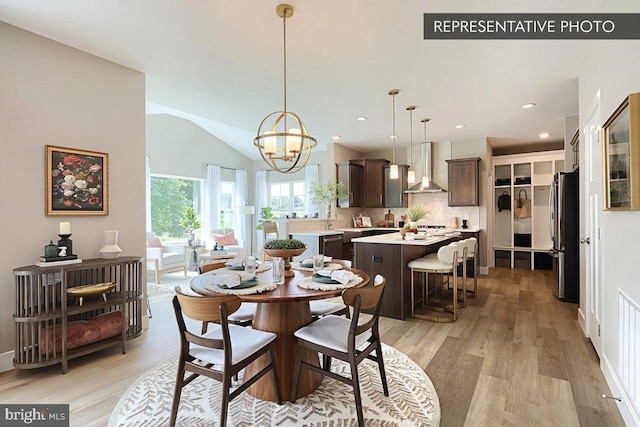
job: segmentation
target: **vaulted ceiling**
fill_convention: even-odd
[[[322,146],[340,134],[339,143],[364,152],[391,147],[391,88],[401,90],[396,98],[397,146],[408,146],[410,121],[406,106],[415,104],[413,135],[416,143],[423,140],[422,117],[430,117],[428,140],[444,141],[486,137],[496,146],[537,142],[539,132],[551,133],[550,141],[563,140],[564,117],[578,115],[578,77],[589,42],[557,40],[543,41],[436,41],[423,39],[423,14],[441,12],[602,12],[602,0],[531,0],[516,2],[509,0],[450,1],[386,0],[293,0],[294,16],[287,21],[288,108],[300,115],[310,132]],[[0,20],[146,74],[148,114],[166,112],[192,119],[228,143],[255,158],[252,142],[259,124],[266,114],[283,108],[283,64],[282,21],[274,12],[278,1],[252,0],[173,0],[0,0]],[[535,102],[535,108],[521,109],[523,103]],[[356,121],[359,116],[367,116],[367,121]]]

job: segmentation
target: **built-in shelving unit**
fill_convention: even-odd
[[[126,353],[126,341],[142,334],[143,303],[142,274],[142,257],[121,257],[113,260],[95,259],[83,260],[83,263],[40,267],[33,265],[14,269],[15,285],[15,309],[13,318],[15,326],[15,346],[14,367],[21,369],[29,369],[61,363],[63,372],[67,371],[68,360],[115,345],[121,345],[122,353]],[[116,285],[106,292],[79,298],[69,296],[67,290],[78,286],[98,284],[109,282]],[[93,322],[95,339],[75,336],[71,338],[69,332],[82,326],[86,326],[87,322]],[[100,326],[113,326],[113,321],[120,330],[103,338],[100,334]],[[70,348],[69,342],[73,339],[86,340],[83,344]],[[100,320],[110,313],[111,325],[101,325]]]
[[[534,269],[551,269],[553,259],[548,253],[552,246],[549,229],[550,220],[549,213],[549,192],[555,173],[564,170],[564,152],[559,150],[546,152],[499,156],[493,157],[494,204],[493,239],[493,257],[494,265],[500,267]],[[516,214],[519,199],[526,200],[522,205],[529,204],[521,212],[521,217]]]

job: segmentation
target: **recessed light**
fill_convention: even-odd
[[[366,121],[368,118],[365,116],[360,116],[356,118],[358,119],[356,120],[361,121]]]
[[[342,137],[339,135],[335,135],[331,137],[333,138],[331,139],[336,140],[338,140]]]
[[[540,139],[548,139],[550,136],[550,134],[546,132],[542,132],[544,133],[540,133],[539,136]]]
[[[465,127],[465,125],[461,124],[454,126],[458,129],[461,129]]]
[[[391,139],[395,139],[399,136],[395,135],[391,135],[390,137]]]
[[[527,103],[523,105],[522,106],[523,109],[528,109],[533,107],[537,105],[534,103]]]

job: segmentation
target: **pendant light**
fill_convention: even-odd
[[[430,118],[425,118],[420,121],[424,124],[424,142],[427,142],[427,124],[430,120]],[[424,170],[423,172],[422,183],[422,187],[428,187],[430,183],[429,182],[429,178],[426,174]],[[426,169],[426,164],[425,167]]]
[[[415,171],[411,169],[412,167],[412,161],[413,139],[413,110],[415,110],[416,106],[412,105],[406,108],[410,114],[410,136],[409,159],[409,167],[407,175],[407,184],[411,184],[415,183],[416,178]]]
[[[310,136],[304,124],[298,115],[287,110],[287,100],[286,37],[286,19],[292,17],[294,12],[293,7],[287,4],[281,4],[276,7],[276,14],[283,19],[284,71],[284,88],[283,92],[284,106],[283,111],[272,112],[264,118],[260,124],[254,144],[259,150],[261,157],[273,170],[283,173],[292,173],[303,169],[310,157],[311,151],[317,144],[316,139]],[[288,119],[293,122],[290,128],[287,123]]]
[[[395,124],[395,96],[399,93],[399,89],[392,89],[387,93],[392,96],[392,132],[393,132],[391,137],[393,141],[392,164],[390,166],[390,179],[398,179],[399,177],[398,165],[396,161],[395,152],[395,143],[396,139]]]

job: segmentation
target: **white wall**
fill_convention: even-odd
[[[43,254],[43,248],[51,240],[57,241],[58,222],[70,221],[74,252],[84,259],[96,258],[103,244],[103,230],[116,229],[120,231],[118,244],[123,250],[122,255],[144,256],[145,250],[145,78],[142,74],[0,22],[0,138],[3,154],[0,158],[0,165],[5,181],[1,191],[2,207],[0,222],[4,224],[2,256],[0,260],[0,353],[5,353],[0,361],[0,371],[8,367],[3,362],[13,349],[14,325],[12,320],[14,292],[12,269],[20,266],[31,265]],[[46,216],[44,204],[44,153],[46,144],[109,153],[109,191],[110,207],[108,216]]]
[[[638,283],[637,263],[640,244],[640,211],[630,211],[622,212],[604,211],[601,231],[603,252],[602,258],[604,293],[604,315],[601,326],[602,330],[604,363],[603,369],[606,375],[606,363],[610,364],[615,372],[618,368],[618,343],[619,337],[617,299],[617,290],[621,288],[636,304],[640,304],[640,287]],[[602,116],[604,122],[611,115],[628,94],[640,91],[640,40],[631,41],[593,42],[588,54],[585,59],[579,78],[580,120],[582,126],[587,117],[591,101],[598,90],[602,90]],[[637,11],[637,1],[633,0],[606,1],[605,9],[611,13]]]

